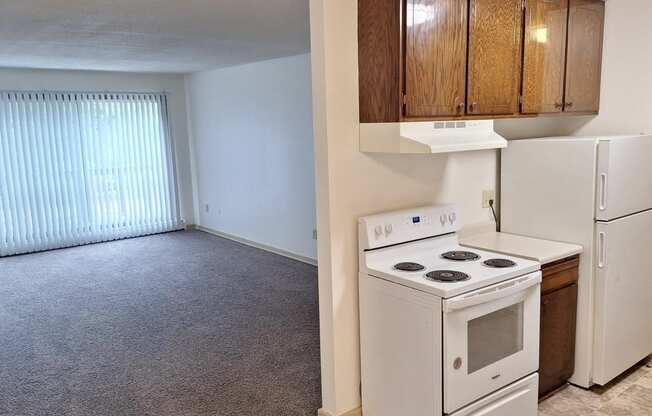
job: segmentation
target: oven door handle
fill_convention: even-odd
[[[540,271],[521,278],[497,284],[489,287],[466,295],[462,295],[456,298],[445,300],[443,306],[444,313],[452,312],[493,301],[510,296],[517,293],[522,292],[529,288],[540,284],[542,280],[542,274]]]

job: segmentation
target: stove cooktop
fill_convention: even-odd
[[[437,295],[443,298],[450,298],[473,290],[539,270],[539,263],[532,261],[480,250],[468,250],[459,246],[455,235],[433,238],[366,252],[364,260],[367,274]]]

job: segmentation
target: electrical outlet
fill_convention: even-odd
[[[313,239],[316,240],[318,239],[318,233],[316,229],[313,229]]]
[[[495,191],[491,190],[487,190],[483,191],[483,197],[482,204],[483,208],[490,208],[490,204],[489,201],[493,200],[495,203]]]

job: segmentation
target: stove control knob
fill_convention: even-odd
[[[440,218],[440,222],[442,227],[446,225],[447,220],[447,216],[445,215],[441,215]]]
[[[448,217],[451,224],[454,224],[457,219],[456,213],[450,213]]]
[[[378,225],[379,226],[376,226],[374,230],[375,232],[376,238],[380,237],[383,233],[383,229],[382,226]]]
[[[387,224],[385,227],[385,233],[388,235],[392,233],[393,229],[393,228],[392,224]]]

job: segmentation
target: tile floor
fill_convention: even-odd
[[[571,386],[552,397],[540,403],[539,416],[652,416],[652,356],[647,361],[637,366],[605,387],[596,386],[590,390],[586,390]]]

